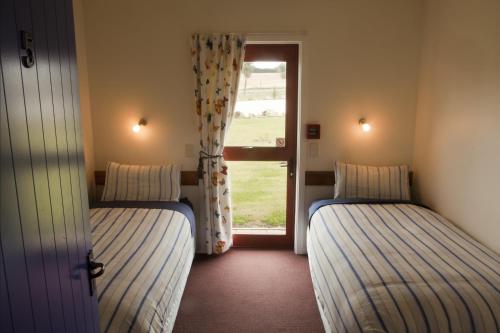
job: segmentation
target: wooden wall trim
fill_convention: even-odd
[[[197,171],[181,171],[181,185],[186,186],[198,186],[199,182],[198,173]]]
[[[197,171],[181,171],[181,185],[184,186],[197,186],[198,184],[198,175]],[[95,184],[103,186],[105,184],[106,172],[105,170],[98,170],[94,172],[95,178]]]
[[[333,186],[335,183],[335,175],[333,171],[305,171],[305,186]],[[198,186],[198,176],[197,171],[181,171],[181,186]],[[104,185],[106,176],[106,172],[103,170],[96,170],[95,173],[95,185]],[[413,184],[413,173],[411,170],[409,173],[409,178],[410,186],[414,185]]]
[[[306,171],[305,176],[305,186],[333,186],[335,183],[335,175],[334,171]],[[409,173],[409,183],[411,187],[413,184],[413,173],[411,170]]]
[[[305,176],[305,185],[308,186],[333,186],[335,183],[335,175],[333,171],[306,171]]]

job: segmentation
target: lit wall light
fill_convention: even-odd
[[[361,118],[359,121],[359,123],[361,127],[362,131],[367,132],[369,132],[371,129],[371,125],[368,123],[367,123],[365,118]]]
[[[146,119],[142,118],[141,118],[138,123],[133,126],[132,128],[133,132],[138,133],[140,132],[141,128],[141,126],[143,126],[147,125],[147,123]]]

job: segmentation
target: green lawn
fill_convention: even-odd
[[[228,161],[232,187],[233,219],[234,227],[284,227],[285,223],[286,201],[286,168],[280,167],[280,162],[240,161]]]
[[[275,146],[275,141],[276,137],[285,137],[285,116],[279,117],[266,117],[244,118],[236,118],[232,120],[231,126],[224,146]]]
[[[287,169],[280,166],[281,162],[237,161],[228,161],[229,172],[231,179],[231,185],[233,209],[233,223],[235,227],[285,227]],[[225,146],[275,146],[276,137],[285,137],[285,124],[284,117],[256,117],[254,118],[239,118],[233,119]]]

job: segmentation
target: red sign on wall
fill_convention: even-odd
[[[306,127],[306,135],[307,139],[320,139],[320,125],[318,124],[307,124]]]

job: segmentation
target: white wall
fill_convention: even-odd
[[[81,123],[83,134],[83,144],[86,172],[87,186],[89,190],[89,199],[93,201],[94,195],[94,172],[95,168],[94,151],[91,111],[88,78],[87,57],[85,35],[85,22],[82,4],[82,0],[73,0],[73,7],[75,31],[75,38],[77,50],[77,62],[79,82],[80,101]]]
[[[433,0],[426,3],[419,90],[415,147],[416,190],[422,201],[484,243],[500,253],[500,208],[498,192],[500,183],[500,0]]]
[[[357,0],[353,1],[331,0],[299,1],[282,0],[266,1],[221,0],[216,2],[189,0],[140,2],[133,0],[86,0],[84,4],[87,57],[96,169],[103,169],[107,160],[131,163],[182,163],[185,170],[196,168],[197,159],[185,157],[185,144],[192,144],[197,148],[198,137],[193,101],[193,75],[191,69],[189,38],[192,32],[228,32],[273,33],[286,39],[295,36],[303,45],[301,113],[302,124],[316,122],[322,125],[322,137],[319,141],[319,158],[302,158],[302,171],[332,169],[335,159],[374,164],[412,163],[421,17],[421,0]],[[129,128],[143,115],[150,122],[140,135],[134,135]],[[373,124],[373,132],[363,136],[356,123],[362,115]],[[304,190],[299,188],[301,226],[305,226]],[[312,187],[308,192],[310,197],[322,194]],[[307,145],[302,140],[303,156]]]
[[[219,1],[215,7],[209,2],[192,0],[139,2],[131,0],[113,0],[107,1],[89,0],[84,3],[86,24],[85,29],[96,160],[96,168],[102,168],[108,159],[142,163],[164,162],[168,160],[182,161],[186,168],[193,169],[196,163],[195,159],[184,157],[184,143],[198,144],[198,136],[193,108],[193,81],[189,50],[189,35],[197,31],[262,32],[287,32],[306,31],[305,45],[308,58],[302,69],[306,84],[307,103],[304,107],[305,120],[322,123],[323,138],[320,142],[320,158],[306,162],[309,169],[331,168],[335,159],[349,160],[370,163],[408,163],[412,162],[420,21],[420,2],[393,0],[374,1],[368,0],[346,1],[257,1],[229,0]],[[361,136],[356,125],[359,116],[366,116],[372,123],[375,130],[368,136]],[[147,116],[149,124],[142,136],[133,135],[129,127],[142,116]]]

